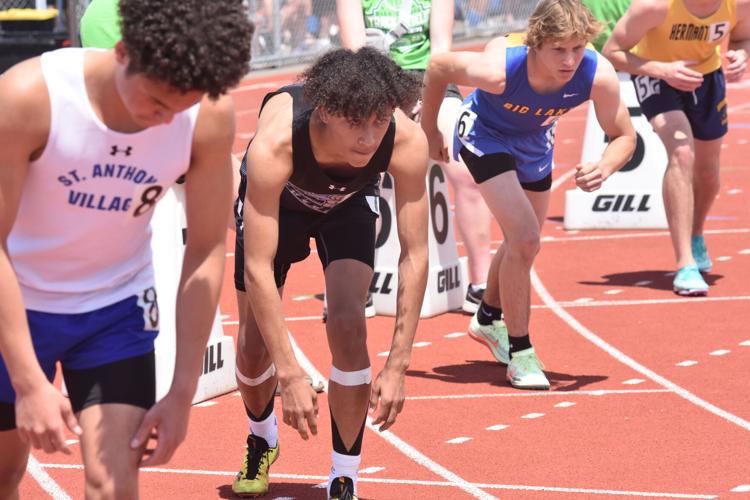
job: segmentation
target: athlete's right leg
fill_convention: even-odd
[[[485,284],[492,257],[490,253],[490,229],[492,216],[470,172],[463,162],[454,160],[452,155],[454,126],[461,104],[461,100],[457,98],[447,97],[443,101],[439,111],[438,124],[440,130],[449,149],[449,161],[442,166],[453,188],[454,193],[456,225],[463,241],[468,257],[468,265],[469,283],[474,284]]]
[[[655,116],[650,120],[653,127],[665,146],[668,158],[668,164],[664,176],[662,189],[666,214],[678,269],[673,284],[675,293],[682,295],[706,295],[708,287],[698,270],[692,253],[691,242],[695,204],[693,186],[695,154],[695,143],[689,121],[683,111],[669,111]]]

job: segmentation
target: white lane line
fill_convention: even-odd
[[[436,400],[459,399],[506,398],[541,397],[550,397],[561,396],[565,397],[584,396],[624,395],[639,394],[654,394],[669,393],[673,391],[665,389],[655,389],[627,390],[624,389],[620,390],[588,390],[566,391],[545,391],[523,392],[495,393],[474,394],[442,395],[407,396],[405,400]]]
[[[397,436],[391,430],[379,431],[377,427],[372,424],[373,419],[368,415],[366,421],[366,427],[382,438],[413,461],[448,481],[454,486],[459,488],[474,497],[484,500],[495,500],[496,498],[431,459]],[[290,332],[289,338],[297,359],[302,368],[311,376],[323,380],[324,392],[328,390],[327,381],[298,346]]]
[[[377,353],[377,356],[382,357],[387,357],[389,355],[389,351],[385,351],[383,352]]]
[[[635,283],[635,286],[646,286],[651,284],[654,282],[651,280],[643,280]]]
[[[311,316],[289,317],[283,318],[286,322],[309,321],[322,321],[323,317],[322,315],[315,315]],[[225,320],[227,321],[222,321],[222,325],[238,325],[240,321],[236,320]]]
[[[745,484],[747,485],[740,485],[729,491],[733,492],[742,493],[746,492],[750,492],[750,484]]]
[[[646,382],[644,381],[646,380],[634,378],[636,379],[629,379],[622,382],[623,384],[628,385],[635,385],[640,384]]]
[[[750,346],[750,340],[746,340],[739,343],[740,346]]]
[[[743,190],[738,188],[734,188],[736,189],[731,189],[727,191],[728,194],[733,195],[739,194],[743,192]]]
[[[413,347],[425,347],[431,345],[431,342],[425,341],[420,341],[422,342],[417,342],[413,343]]]
[[[475,483],[475,486],[485,489],[491,489],[515,491],[537,491],[563,493],[571,493],[595,495],[603,495],[668,498],[707,500],[718,498],[715,494],[700,494],[619,490],[541,486],[537,485],[526,485],[487,483]],[[425,486],[457,488],[457,484],[446,481],[432,481],[405,479],[377,478],[360,477],[357,481],[378,484],[388,484]],[[236,475],[236,471],[214,471],[160,468],[141,468],[141,472],[195,475],[225,476],[230,477]],[[307,481],[327,481],[328,476],[275,473],[270,473],[271,478]],[[73,464],[40,464],[43,468],[60,469],[83,469],[83,465]]]
[[[527,419],[536,419],[544,416],[546,414],[542,413],[531,413],[524,415],[520,418]]]
[[[576,404],[575,402],[565,401],[566,402],[561,402],[554,405],[556,407],[562,408],[566,408],[574,406]]]
[[[589,297],[583,297],[576,299],[572,302],[578,304],[583,304],[590,303],[594,301],[594,299]]]
[[[79,442],[79,440],[75,439],[69,439],[64,442],[69,445],[78,444]]]
[[[33,455],[29,455],[27,466],[26,470],[37,482],[41,488],[55,500],[71,500],[71,498],[49,475],[45,470],[45,466],[39,463],[39,462]]]
[[[203,401],[205,402],[198,403],[193,405],[193,407],[197,407],[201,408],[210,407],[218,404],[217,402],[213,401]]]
[[[727,354],[731,352],[730,350],[724,349],[718,349],[720,350],[716,350],[709,353],[709,355],[714,356],[722,356]]]
[[[545,243],[560,242],[583,241],[606,240],[626,239],[637,238],[664,237],[670,236],[669,231],[656,231],[645,233],[628,233],[600,235],[589,235],[568,237],[562,236],[546,236],[541,238],[541,242]],[[707,230],[703,234],[737,234],[750,233],[750,228],[738,228],[734,229]]]
[[[533,268],[531,272],[531,279],[534,290],[541,297],[543,302],[551,308],[555,314],[568,324],[572,329],[623,364],[640,373],[660,385],[671,390],[681,397],[701,408],[750,432],[750,422],[716,406],[702,399],[696,395],[656,373],[619,350],[585,327],[560,305],[555,300],[546,289]]]
[[[638,305],[653,305],[689,303],[706,302],[745,301],[750,300],[750,296],[725,296],[721,297],[699,297],[681,298],[659,299],[625,300],[591,301],[585,302],[578,299],[571,301],[567,301],[555,302],[555,305],[564,308],[589,307],[631,306]],[[530,306],[533,309],[553,309],[556,307],[549,304],[535,305]]]
[[[730,256],[719,256],[715,258],[716,261],[721,262],[725,262],[730,260],[733,258]]]
[[[458,437],[445,441],[446,444],[461,444],[468,441],[472,440],[472,438],[463,436],[462,437]]]
[[[492,431],[496,431],[503,430],[509,427],[508,425],[502,424],[496,424],[486,428],[486,430]]]
[[[616,295],[621,293],[624,291],[621,289],[615,289],[611,290],[608,290],[603,293],[606,295]]]
[[[363,474],[371,474],[379,472],[385,470],[385,467],[375,466],[370,467],[364,468],[359,470],[358,473]]]
[[[750,249],[743,249],[738,252],[738,253],[742,255],[750,255]]]
[[[451,333],[444,335],[445,338],[456,338],[461,337],[467,335],[465,332],[455,332]]]
[[[677,365],[675,366],[687,367],[696,365],[699,362],[692,360],[686,360],[675,364]]]

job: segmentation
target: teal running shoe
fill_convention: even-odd
[[[708,254],[706,247],[705,240],[703,235],[696,235],[691,237],[691,248],[693,257],[700,272],[710,272],[712,269],[712,262]]]
[[[700,272],[698,266],[694,265],[689,265],[683,267],[677,271],[673,283],[673,288],[675,293],[682,296],[706,296],[708,291],[708,286]]]

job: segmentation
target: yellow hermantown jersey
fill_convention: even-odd
[[[648,31],[638,44],[630,51],[643,59],[668,62],[680,60],[699,61],[690,68],[704,74],[712,72],[721,67],[720,44],[729,34],[736,24],[736,0],[722,0],[718,9],[708,17],[700,18],[689,12],[685,5],[685,0],[669,0],[668,13],[664,22],[659,26]]]

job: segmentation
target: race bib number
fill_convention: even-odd
[[[642,75],[635,78],[635,86],[638,99],[640,103],[642,103],[651,96],[660,94],[660,79],[655,79],[645,75]]]
[[[457,123],[456,132],[459,138],[466,138],[469,134],[473,128],[477,115],[473,112],[467,108],[461,108],[459,116]]]

